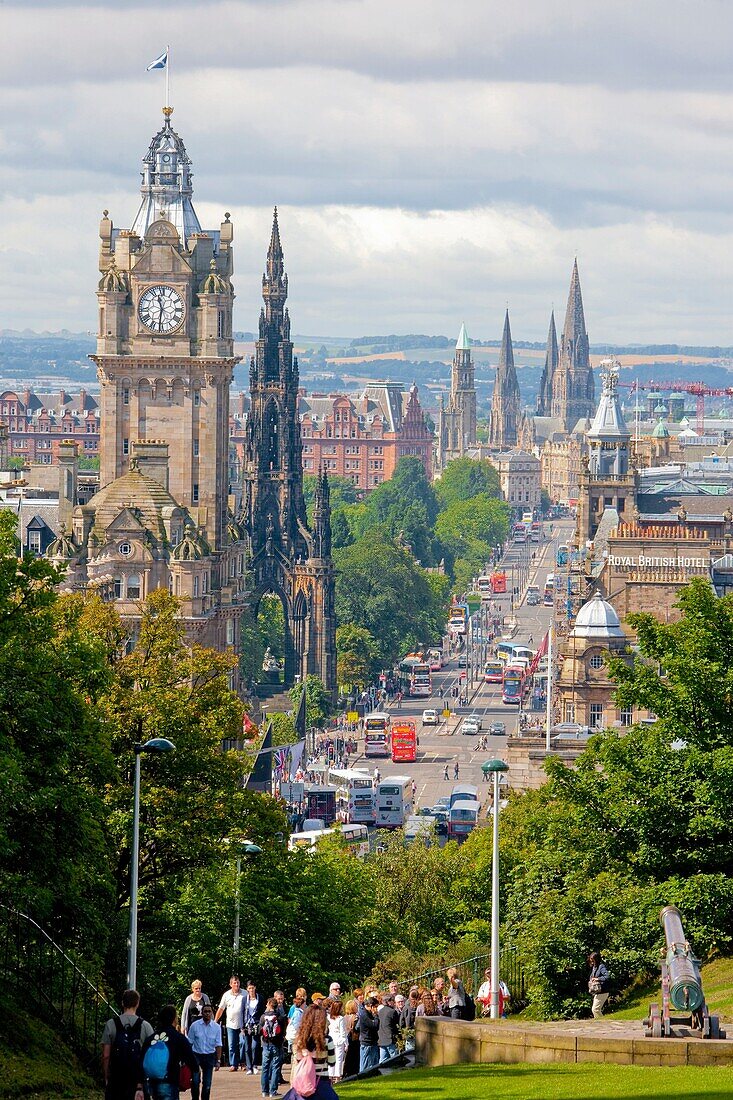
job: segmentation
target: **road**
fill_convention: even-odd
[[[459,781],[488,787],[480,767],[488,758],[501,757],[506,745],[506,736],[489,736],[487,748],[477,752],[477,736],[463,736],[461,730],[464,717],[474,713],[482,717],[482,734],[486,734],[491,722],[502,721],[511,733],[518,722],[518,709],[501,703],[501,685],[484,683],[478,668],[467,708],[458,708],[448,720],[442,718],[438,726],[422,726],[421,719],[423,709],[434,708],[440,715],[447,700],[453,712],[455,701],[450,694],[454,685],[466,683],[458,678],[466,671],[459,668],[457,654],[445,664],[442,671],[433,674],[433,696],[429,699],[404,699],[400,710],[392,708],[393,717],[411,718],[416,721],[419,739],[418,760],[412,764],[397,765],[388,760],[367,760],[361,755],[351,761],[351,766],[373,768],[377,764],[383,779],[391,774],[410,774],[417,784],[416,808],[434,805],[439,797],[449,793],[454,783],[454,764],[459,764]],[[527,606],[523,598],[526,584],[538,584],[542,593],[547,575],[554,571],[555,554],[558,543],[567,542],[572,530],[572,520],[555,523],[553,537],[538,545],[510,546],[502,561],[509,575],[508,591],[513,588],[511,578],[520,589],[514,616],[517,628],[512,640],[537,648],[549,626],[554,609],[541,605]],[[504,597],[493,597],[490,607],[504,613],[507,623],[512,617],[512,591]],[[443,771],[448,765],[449,779],[445,780]],[[443,700],[436,694],[441,687],[443,691]],[[535,550],[535,562],[531,561],[531,552]]]

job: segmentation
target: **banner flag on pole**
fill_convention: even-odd
[[[306,707],[307,703],[306,698],[307,690],[305,682],[303,682],[303,687],[300,698],[295,721],[295,730],[298,741],[305,741],[306,735]]]
[[[169,51],[167,46],[165,51],[149,65],[147,66],[146,71],[150,71],[156,69],[165,69],[168,63],[168,55]]]

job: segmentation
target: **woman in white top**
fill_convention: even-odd
[[[343,1070],[349,1039],[346,1020],[344,1014],[343,1002],[339,999],[333,999],[330,1003],[328,1010],[328,1033],[333,1040],[335,1051],[335,1064],[329,1067],[329,1075],[334,1084],[339,1082],[343,1075]]]

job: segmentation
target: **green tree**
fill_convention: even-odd
[[[682,614],[676,622],[664,623],[647,612],[629,615],[629,622],[637,634],[640,659],[629,663],[618,657],[609,661],[611,674],[618,684],[616,698],[621,706],[645,708],[658,716],[661,727],[672,735],[706,748],[733,744],[733,728],[730,717],[733,706],[733,596],[718,598],[709,582],[702,578],[694,578],[681,592],[676,605]]]
[[[413,504],[421,505],[424,510],[425,522],[429,528],[434,523],[438,512],[438,502],[432,486],[428,480],[422,461],[417,456],[405,456],[399,459],[391,479],[382,483],[372,491],[365,502],[366,516],[366,529],[379,525],[385,526],[392,536],[400,530],[405,512]]]
[[[331,696],[318,676],[310,674],[305,677],[306,703],[306,721],[309,726],[323,727],[332,713],[333,707]],[[288,693],[293,702],[293,715],[297,714],[299,704],[304,687],[303,682],[299,682]]]
[[[46,561],[27,554],[17,558],[16,517],[10,511],[0,511],[0,851],[0,886],[5,901],[26,911],[51,929],[63,930],[66,942],[80,944],[88,956],[104,950],[107,936],[107,915],[114,897],[113,856],[105,830],[104,787],[115,779],[114,761],[95,707],[96,696],[107,680],[108,670],[102,648],[80,625],[80,600],[59,600],[55,586],[61,575]]]
[[[402,653],[440,637],[444,623],[444,609],[442,601],[433,589],[426,573],[415,563],[412,554],[392,541],[383,528],[375,528],[351,545],[334,555],[337,568],[336,593],[336,612],[339,625],[357,624],[371,634],[376,643],[378,659],[383,666],[392,665]]]
[[[457,501],[445,508],[438,517],[435,527],[436,535],[445,549],[449,562],[453,563],[456,586],[460,590],[464,590],[471,578],[481,572],[495,545],[501,542],[509,535],[509,508],[506,502],[480,494],[467,501]]]
[[[493,465],[486,460],[477,460],[466,457],[462,457],[450,461],[435,484],[435,492],[441,507],[446,508],[457,503],[469,501],[478,496],[502,499],[498,474]]]
[[[377,650],[375,640],[371,633],[366,629],[355,626],[351,622],[338,627],[336,633],[337,657],[337,675],[338,683],[346,687],[365,687],[371,680]]]

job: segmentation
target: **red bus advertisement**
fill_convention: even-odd
[[[512,666],[505,668],[503,679],[502,698],[503,704],[510,705],[520,705],[522,697],[522,689],[525,673],[525,669]]]
[[[392,725],[391,730],[391,754],[393,762],[415,762],[417,754],[417,736],[414,722],[408,721],[401,721]]]

